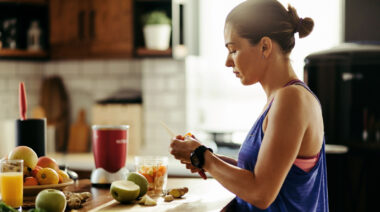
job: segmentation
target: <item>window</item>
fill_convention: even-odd
[[[190,128],[202,131],[215,131],[219,132],[228,131],[235,131],[234,142],[241,143],[249,129],[250,129],[261,112],[266,102],[266,97],[264,92],[259,84],[251,86],[243,86],[237,78],[232,74],[232,70],[224,65],[227,54],[227,50],[224,46],[224,22],[229,10],[244,0],[202,0],[200,3],[200,45],[201,59],[204,65],[198,73],[196,82],[200,88],[193,92],[197,100],[195,112],[196,116],[195,122],[190,124]],[[279,0],[286,8],[289,1],[296,8],[300,17],[309,17],[313,18],[315,25],[313,32],[307,37],[303,39],[299,39],[296,33],[296,46],[291,55],[291,62],[299,78],[303,80],[303,60],[309,54],[316,51],[329,48],[338,44],[342,41],[342,19],[342,0],[330,1],[332,0],[311,0],[307,1],[301,0]]]

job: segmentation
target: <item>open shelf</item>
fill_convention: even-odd
[[[148,49],[141,47],[136,49],[136,56],[141,57],[171,57],[172,55],[172,49],[170,48],[166,50],[154,50]]]
[[[12,58],[19,59],[23,58],[36,59],[44,59],[48,57],[48,56],[47,52],[42,50],[36,51],[32,51],[16,49],[0,49],[0,58]]]

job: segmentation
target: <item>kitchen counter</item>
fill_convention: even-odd
[[[95,167],[94,157],[92,153],[73,153],[67,154],[59,153],[47,154],[53,158],[57,161],[59,165],[66,165],[69,169],[77,171],[91,172]],[[185,168],[185,166],[178,161],[173,158],[174,157],[169,156],[168,165],[168,172],[169,176],[184,177],[199,177],[199,175],[191,172]],[[128,156],[126,162],[126,166],[129,171],[135,171],[134,160],[134,156]],[[209,174],[206,175],[210,176]]]
[[[75,184],[64,189],[67,190],[77,192],[82,192],[87,191],[92,193],[93,197],[84,203],[83,207],[77,211],[88,211],[92,212],[99,211],[124,211],[128,210],[133,211],[153,211],[157,212],[164,211],[221,211],[235,196],[223,187],[214,179],[209,179],[205,180],[198,178],[168,178],[167,188],[188,187],[190,191],[182,198],[173,200],[172,202],[164,202],[162,197],[156,198],[157,202],[157,206],[144,206],[136,203],[128,204],[121,204],[114,200],[110,194],[108,188],[98,188],[92,187],[90,181],[87,179],[78,180]]]

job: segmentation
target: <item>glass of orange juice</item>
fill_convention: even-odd
[[[140,173],[140,174],[144,175],[148,182],[148,190],[147,194],[152,197],[161,195],[163,191],[166,187],[168,175],[167,171],[168,165],[168,157],[164,156],[136,156],[135,158],[135,162],[136,172]]]
[[[0,160],[0,189],[2,200],[4,203],[14,208],[20,208],[23,203],[23,160],[10,160],[6,159],[4,160]]]

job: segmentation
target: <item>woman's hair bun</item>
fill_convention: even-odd
[[[291,22],[293,23],[294,29],[294,33],[298,32],[299,36],[300,39],[309,35],[313,29],[314,25],[314,21],[310,18],[308,17],[304,18],[300,18],[297,13],[296,9],[290,5],[288,5],[288,11],[290,18]]]

